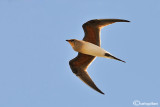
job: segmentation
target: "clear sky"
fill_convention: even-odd
[[[160,55],[160,0],[62,0],[0,0],[0,107],[132,107],[134,99],[143,102],[158,102],[160,107]],[[102,41],[101,46],[115,56],[127,62],[128,63],[124,63],[114,60],[102,58],[97,58],[88,69],[88,71],[93,80],[96,84],[105,94],[105,96],[95,91],[79,80],[72,72],[69,66],[68,62],[77,55],[77,52],[73,51],[70,45],[64,40],[73,38],[82,39],[84,35],[82,24],[89,20],[99,18],[116,18],[130,20],[132,23],[116,23],[102,29],[101,36]]]

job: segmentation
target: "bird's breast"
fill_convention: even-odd
[[[80,50],[78,51],[84,54],[86,54],[94,56],[104,57],[105,52],[107,52],[105,50],[98,46],[88,42],[84,42],[83,45],[82,45]]]

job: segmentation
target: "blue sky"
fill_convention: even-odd
[[[65,1],[59,0],[2,0],[0,2],[0,107],[76,107],[122,107],[134,107],[133,102],[134,100],[138,100],[142,102],[158,102],[160,106],[160,77],[159,79],[160,71],[159,57],[160,53],[160,32],[159,28],[160,22],[160,0],[87,0],[81,0],[77,1],[73,0],[67,0]],[[84,35],[82,24],[89,20],[100,18],[113,18],[126,19],[131,21],[131,23],[116,23],[102,29],[101,36],[102,41],[101,46],[108,51],[117,57],[128,62],[124,63],[114,60],[101,58],[97,58],[88,69],[88,71],[93,80],[96,84],[106,95],[102,95],[92,89],[79,80],[72,72],[69,66],[68,61],[76,56],[78,52],[74,52],[69,44],[64,40],[73,38],[82,39]]]

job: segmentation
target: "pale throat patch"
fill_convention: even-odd
[[[74,43],[73,42],[69,42],[72,47],[74,47]]]

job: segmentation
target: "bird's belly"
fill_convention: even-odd
[[[105,50],[98,46],[90,43],[88,44],[84,44],[81,49],[80,52],[84,54],[92,55],[93,56],[104,57],[104,56],[106,52]]]

